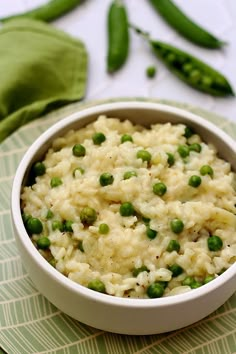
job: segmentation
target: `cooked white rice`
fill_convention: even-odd
[[[32,241],[36,244],[37,239],[43,235],[50,239],[50,250],[39,250],[46,259],[53,258],[57,270],[74,281],[85,286],[94,279],[99,279],[104,283],[107,294],[122,297],[147,298],[147,287],[157,281],[168,282],[164,296],[178,294],[190,290],[190,286],[182,285],[182,281],[189,275],[202,284],[207,275],[216,277],[236,261],[236,208],[235,175],[231,170],[230,164],[218,157],[214,146],[208,145],[196,134],[187,139],[184,135],[185,128],[183,124],[173,125],[169,123],[154,125],[149,129],[133,125],[129,120],[121,122],[117,119],[100,116],[95,122],[77,131],[70,131],[65,136],[56,139],[43,160],[47,172],[42,176],[36,178],[36,183],[22,190],[22,213],[41,219],[44,229],[41,235],[32,235]],[[86,205],[97,211],[97,219],[92,226],[83,225],[80,219],[80,212]],[[178,145],[197,143],[201,144],[201,153],[193,151],[184,160],[177,151]],[[52,220],[71,220],[73,232],[63,232],[52,229]],[[218,251],[209,251],[206,240],[212,235],[217,235],[223,240],[223,248]],[[131,202],[136,212],[134,216],[122,217],[119,211],[122,202]],[[182,219],[185,227],[180,234],[176,234],[171,230],[170,221],[176,218]],[[110,172],[114,177],[114,181],[111,185],[101,186],[98,177],[105,172]],[[152,157],[150,165],[136,157],[137,151],[144,148],[151,153]],[[165,183],[167,191],[162,197],[154,194],[152,188],[154,184],[161,181]],[[72,147],[76,144],[82,144],[86,149],[86,155],[82,157],[73,156]],[[150,218],[150,228],[157,231],[157,236],[151,240],[146,233],[147,227],[141,217]],[[201,186],[194,188],[187,184],[191,175],[201,175]],[[101,145],[94,145],[92,137],[95,132],[105,133],[106,139]],[[211,165],[215,176],[202,176],[199,171],[202,165]],[[174,278],[168,267],[176,263],[183,268],[183,273]],[[180,244],[180,252],[166,250],[170,240],[178,240]],[[64,183],[54,189],[49,186],[52,177],[60,177]],[[120,143],[122,134],[132,134],[133,142]],[[99,226],[103,222],[109,226],[108,234],[99,234]],[[136,171],[137,176],[124,180],[123,176],[126,171]],[[133,269],[146,266],[148,270],[140,272],[137,276],[133,276]],[[172,153],[175,158],[174,166],[169,166],[167,153]],[[49,209],[53,212],[53,219],[45,218]],[[84,173],[77,171],[73,177],[75,167],[83,167]],[[77,245],[82,242],[84,253]]]

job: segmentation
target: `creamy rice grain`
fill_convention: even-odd
[[[219,158],[215,147],[202,141],[200,136],[194,133],[189,139],[185,137],[185,124],[155,124],[149,129],[134,125],[129,121],[121,121],[117,119],[100,116],[96,121],[77,131],[71,131],[55,140],[42,161],[46,168],[45,174],[36,177],[31,186],[24,187],[21,197],[23,214],[26,227],[33,242],[43,256],[59,271],[74,281],[89,288],[94,281],[104,284],[106,294],[123,297],[148,298],[148,288],[153,284],[159,284],[163,290],[163,296],[174,295],[188,291],[204,284],[209,278],[214,279],[236,261],[236,208],[235,175],[232,171],[229,163]],[[39,233],[29,230],[28,221],[32,217],[40,220],[44,230]],[[81,219],[82,208],[92,208],[94,220],[88,224]],[[223,244],[213,251],[209,249],[208,240],[215,235]],[[72,149],[75,144],[82,144],[86,151],[85,156],[75,156]],[[184,229],[177,233],[170,225],[173,219],[181,220]],[[95,144],[92,138],[95,133],[103,133],[106,139],[100,144]],[[150,153],[151,159],[146,161],[136,156],[140,149]],[[202,175],[200,171],[203,165],[211,166],[213,173]],[[189,184],[192,175],[202,180],[198,187]],[[188,156],[182,157],[178,151],[183,144],[188,151]],[[132,141],[120,142],[123,134],[131,135]],[[52,189],[51,182],[53,178],[60,179],[61,183]],[[41,245],[43,236],[50,240],[48,248]],[[121,210],[123,203],[128,203],[123,206],[128,216],[123,216]],[[101,185],[100,177],[105,174],[105,185]],[[106,224],[103,234],[101,224]],[[153,185],[158,185],[155,193]],[[131,176],[123,178],[126,173]],[[134,212],[130,214],[131,205]],[[169,160],[170,154],[174,162]]]

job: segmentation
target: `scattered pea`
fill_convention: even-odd
[[[29,234],[40,234],[43,230],[43,225],[41,221],[37,218],[33,217],[29,217],[26,223],[26,229]]]
[[[46,219],[52,219],[54,215],[52,211],[49,209],[48,210],[46,215]]]
[[[172,277],[176,277],[183,273],[183,268],[177,264],[174,264],[168,267],[168,268],[172,273]]]
[[[143,216],[142,218],[142,222],[143,221],[145,225],[149,225],[151,219]]]
[[[153,185],[153,190],[154,194],[159,195],[157,196],[162,196],[166,193],[167,189],[166,185],[164,183],[160,182]]]
[[[22,216],[23,223],[26,225],[27,222],[32,216],[28,214],[23,213]]]
[[[167,157],[167,161],[169,165],[170,166],[174,165],[175,161],[174,155],[171,153],[167,153],[168,159]]]
[[[89,207],[85,207],[81,210],[80,215],[80,219],[82,223],[89,226],[93,224],[96,220],[97,218],[97,214],[95,210],[93,208]]]
[[[51,243],[48,237],[42,236],[44,237],[40,237],[37,241],[38,242],[36,242],[39,249],[48,249]]]
[[[102,234],[108,234],[110,230],[109,226],[105,223],[101,223],[99,226],[99,233]]]
[[[215,279],[215,276],[213,275],[210,275],[206,276],[203,282],[203,284],[206,284]]]
[[[105,186],[110,185],[114,182],[114,178],[113,175],[107,172],[105,173],[104,173],[101,175],[100,176],[99,181],[101,186]]]
[[[134,268],[132,274],[135,278],[136,277],[142,272],[147,271],[145,272],[150,272],[148,268],[144,265],[142,265],[142,266],[138,268]]]
[[[91,280],[88,284],[88,288],[95,291],[102,293],[105,293],[105,285],[102,281],[98,279],[93,279],[95,280]]]
[[[136,171],[128,171],[126,172],[125,172],[123,176],[124,180],[129,179],[133,177],[137,177],[137,175]]]
[[[184,228],[184,224],[182,220],[177,218],[173,219],[172,219],[170,223],[171,230],[175,233],[178,234],[182,232]]]
[[[133,140],[132,136],[128,134],[125,134],[121,136],[121,143],[129,142],[133,142]]]
[[[73,232],[73,228],[72,227],[73,221],[69,220],[66,220],[64,223],[64,231],[67,232]]]
[[[154,239],[157,235],[157,231],[152,229],[148,226],[146,230],[146,235],[147,235],[149,239]]]
[[[211,166],[207,165],[203,165],[200,169],[200,173],[202,176],[209,175],[211,177],[213,177],[214,173],[214,172]]]
[[[189,156],[189,147],[186,145],[179,145],[177,150],[179,154],[182,158],[187,158],[185,157]]]
[[[84,174],[85,170],[83,168],[79,167],[78,167],[74,169],[73,172],[73,177],[76,177],[76,173],[77,171],[80,172],[81,175]]]
[[[223,248],[223,243],[222,239],[218,236],[217,235],[213,235],[209,237],[207,241],[208,247],[209,250],[212,251],[217,251],[221,250],[222,246]]]
[[[54,188],[59,186],[63,184],[63,182],[61,178],[57,177],[53,177],[50,182],[51,189],[52,188]]]
[[[180,245],[178,241],[176,240],[170,240],[169,244],[168,245],[166,250],[169,252],[170,252],[174,251],[179,252],[180,248]]]
[[[187,126],[185,127],[184,136],[188,139],[193,135],[195,134],[194,130],[191,128]],[[189,65],[193,66],[190,64],[189,64]]]
[[[146,68],[146,74],[148,78],[154,78],[156,74],[156,68],[154,66],[150,66]]]
[[[164,287],[159,283],[154,283],[150,285],[149,285],[147,289],[147,294],[149,298],[158,298],[163,296],[164,292]]]
[[[189,148],[190,151],[194,151],[198,153],[200,153],[202,149],[201,145],[198,143],[194,143],[190,145]]]
[[[106,136],[101,132],[96,132],[98,133],[94,133],[92,137],[93,143],[96,145],[100,145],[106,140]]]
[[[52,229],[53,231],[58,230],[62,232],[64,231],[64,225],[62,221],[58,220],[53,220],[52,223]]]
[[[192,175],[189,179],[188,184],[190,186],[196,188],[200,186],[201,182],[201,177],[196,175]]]
[[[192,289],[195,289],[203,285],[201,284],[203,283],[201,283],[195,279],[195,278],[191,276],[187,276],[182,282],[182,285],[188,286]]]
[[[85,156],[86,152],[86,150],[84,146],[80,144],[75,144],[72,149],[73,155],[77,157],[81,157]]]
[[[195,84],[199,83],[199,82],[201,78],[201,74],[199,70],[197,69],[193,69],[189,74],[189,79],[191,83]]]
[[[150,162],[152,157],[150,153],[151,152],[149,152],[146,150],[142,150],[144,149],[140,150],[139,150],[136,155],[138,159],[139,158],[143,160],[142,161]]]
[[[125,202],[121,204],[120,209],[120,215],[126,217],[131,216],[135,214],[135,210],[132,204],[133,203],[127,202]]]
[[[42,162],[37,162],[33,165],[32,169],[34,176],[40,176],[44,175],[46,171],[46,167],[44,163]]]

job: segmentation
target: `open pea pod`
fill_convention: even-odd
[[[153,50],[157,57],[160,58],[173,74],[174,74],[189,85],[200,91],[205,92],[214,96],[227,96],[234,95],[233,89],[230,84],[224,76],[216,70],[199,59],[173,46],[163,42],[149,39],[149,43],[150,43]]]

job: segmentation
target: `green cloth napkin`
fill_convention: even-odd
[[[0,142],[20,126],[42,115],[47,112],[65,104],[82,99],[85,94],[87,79],[87,53],[84,44],[79,40],[75,39],[63,32],[47,24],[34,20],[21,20],[9,21],[0,31],[0,46],[1,50],[0,61]]]

